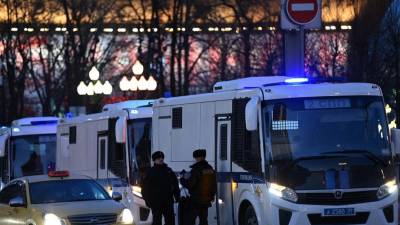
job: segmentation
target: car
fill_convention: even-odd
[[[90,225],[112,225],[133,224],[134,219],[130,210],[126,208],[119,202],[122,198],[121,194],[114,192],[111,197],[105,189],[94,180],[88,177],[79,175],[70,175],[68,171],[52,171],[47,175],[28,176],[16,179],[7,184],[0,192],[0,225],[20,224],[29,225],[79,225],[83,224]]]

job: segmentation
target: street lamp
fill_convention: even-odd
[[[152,75],[151,75],[148,80],[147,83],[147,87],[149,91],[152,91],[156,90],[157,86],[157,82]]]
[[[119,84],[120,89],[123,91],[128,91],[130,87],[130,82],[125,75],[121,80]]]
[[[112,94],[113,87],[112,86],[109,81],[106,81],[103,85],[99,79],[100,74],[96,67],[92,67],[89,73],[89,74],[90,81],[91,80],[87,86],[84,82],[85,81],[81,81],[77,87],[77,91],[79,95],[87,95],[91,96],[95,94],[99,95],[104,94],[104,95],[108,95]]]
[[[143,74],[144,70],[144,68],[142,64],[139,60],[136,60],[136,61],[132,67],[132,71],[134,75],[131,79],[130,82],[126,76],[125,76],[121,79],[119,84],[121,91],[129,91],[127,90],[134,91],[144,91],[148,90],[149,91],[153,91],[157,89],[157,82],[154,78],[154,77],[150,75],[149,79],[147,81]],[[138,75],[138,78],[134,77]]]
[[[95,66],[93,66],[89,72],[89,78],[93,81],[97,81],[99,78],[99,74],[100,76],[99,72]]]
[[[97,80],[94,86],[94,93],[97,94],[102,94],[103,92],[103,86],[101,82],[102,81]]]
[[[133,91],[137,91],[138,89],[138,79],[137,81],[136,77],[132,77],[130,81],[129,88],[129,90]]]
[[[90,82],[87,87],[86,92],[86,94],[90,96],[94,95],[94,86],[92,82]]]
[[[86,95],[87,91],[86,92],[87,87],[83,81],[81,81],[78,86],[77,89],[78,94],[81,95]]]
[[[103,94],[106,95],[110,95],[112,92],[113,88],[109,81],[106,81],[103,86]]]
[[[136,60],[136,61],[132,67],[132,71],[134,75],[142,75],[144,71],[144,67],[143,66],[139,60]]]

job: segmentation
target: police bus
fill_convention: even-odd
[[[57,129],[57,170],[67,170],[73,173],[85,175],[97,180],[101,184],[109,191],[110,195],[114,192],[118,192],[122,194],[123,198],[121,202],[131,210],[137,225],[151,224],[151,215],[150,211],[146,206],[141,194],[141,179],[151,162],[151,124],[152,112],[151,105],[147,104],[152,101],[128,101],[125,102],[107,105],[103,108],[103,112],[85,115],[69,118],[61,119]]]
[[[153,107],[153,151],[160,150],[165,153],[165,162],[176,171],[187,170],[193,162],[192,151],[196,149],[207,149],[207,161],[214,165],[217,175],[217,198],[209,212],[209,224],[264,225],[309,225],[336,224],[397,225],[398,216],[397,189],[397,182],[395,177],[394,156],[399,153],[399,130],[392,130],[393,149],[390,138],[381,89],[377,85],[365,83],[311,83],[305,78],[293,78],[281,76],[255,77],[216,83],[212,93],[156,100]]]
[[[34,175],[46,174],[50,171],[55,169],[56,145],[56,127],[59,119],[56,117],[30,117],[13,121],[11,127],[7,128],[7,127],[0,129],[0,165],[2,186],[12,180],[20,177]]]

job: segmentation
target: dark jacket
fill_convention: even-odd
[[[213,200],[214,200],[216,192],[216,175],[215,171],[209,163],[205,160],[196,163],[191,166],[190,178],[186,180],[184,179],[181,180],[182,185],[188,189],[190,194],[190,198],[193,203],[201,206],[205,206],[210,207]]]
[[[151,208],[155,208],[164,206],[166,204],[173,204],[174,200],[178,201],[180,197],[180,193],[177,178],[174,172],[165,164],[163,165],[155,165],[150,168],[143,181],[142,194],[147,206]]]

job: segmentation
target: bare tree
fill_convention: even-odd
[[[90,69],[96,62],[96,53],[101,37],[102,30],[104,26],[106,16],[114,16],[108,14],[116,9],[115,1],[105,0],[61,0],[63,11],[66,18],[66,27],[67,29],[64,35],[65,40],[65,46],[64,57],[66,72],[66,86],[68,102],[67,108],[70,106],[82,106],[84,102],[82,97],[77,94],[76,89],[80,81],[83,80]],[[97,29],[95,30],[91,30],[91,26]]]
[[[19,14],[20,10],[17,10],[21,8],[24,1],[12,0],[7,0],[2,2],[5,4],[7,19],[7,30],[0,34],[1,41],[3,48],[2,54],[0,55],[1,67],[1,71],[2,76],[5,80],[2,103],[3,111],[0,119],[3,124],[7,124],[24,114],[25,90],[26,86],[25,82],[28,69],[28,63],[26,55],[27,53],[24,48],[28,41],[28,38],[21,29],[11,30],[12,27],[18,27],[18,25],[21,21],[22,15]]]

